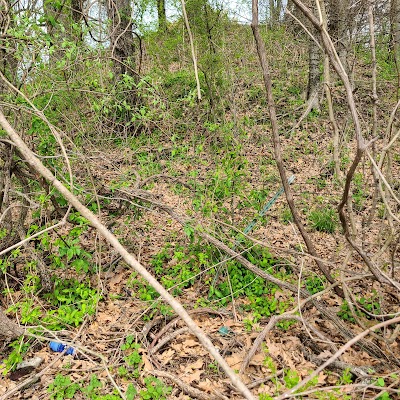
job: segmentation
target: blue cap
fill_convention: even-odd
[[[56,352],[63,352],[65,348],[68,346],[59,342],[55,342],[51,341],[49,345],[50,345],[50,349]],[[75,353],[75,352],[74,348],[70,347],[68,347],[65,353],[67,355],[74,355]]]

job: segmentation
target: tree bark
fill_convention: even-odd
[[[330,8],[330,17],[328,26],[328,30],[334,44],[337,50],[338,55],[347,73],[348,73],[347,53],[348,43],[348,33],[347,35],[349,19],[348,21],[348,15],[350,4],[350,0],[330,0],[329,6]]]
[[[158,22],[158,31],[161,32],[161,33],[166,31],[167,29],[166,10],[165,4],[165,0],[157,0],[157,4]]]
[[[268,23],[271,29],[272,29],[278,26],[280,22],[280,16],[282,8],[282,0],[269,0],[269,19]]]
[[[397,63],[399,59],[400,45],[400,0],[391,0],[390,9],[390,28],[391,40],[390,42],[394,57]]]
[[[131,70],[134,66],[135,45],[132,32],[132,8],[129,0],[107,0],[107,11],[108,17],[111,22],[110,29],[110,43],[111,53],[114,60],[114,66],[113,66],[116,79],[118,79],[124,74],[132,75]]]
[[[11,82],[15,83],[17,79],[18,62],[14,55],[17,47],[14,39],[5,37],[9,28],[14,26],[14,16],[11,1],[7,0],[0,3],[0,67],[3,74]],[[9,89],[1,79],[0,86],[0,94],[8,93]]]
[[[66,0],[62,3],[56,3],[52,0],[45,0],[43,3],[43,11],[46,18],[46,26],[47,32],[50,36],[52,41],[51,45],[55,46],[55,50],[50,57],[53,61],[61,60],[64,56],[65,52],[62,47],[62,43],[65,39],[71,42],[81,43],[83,39],[83,34],[81,25],[83,5],[83,0]]]
[[[0,307],[0,337],[4,337],[12,339],[22,335],[24,331],[21,327],[11,320],[7,318],[2,309]]]
[[[82,40],[82,30],[76,26],[82,21],[83,0],[66,0],[60,4],[56,4],[51,0],[45,0],[43,3],[43,10],[47,17],[47,32],[50,34],[54,33],[58,25],[62,25],[64,28],[64,33],[58,29],[58,33],[72,40],[76,40],[78,37]]]

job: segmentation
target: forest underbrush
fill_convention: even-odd
[[[354,95],[367,139],[373,141],[355,169],[346,210],[349,233],[347,238],[338,215],[347,173],[357,152],[353,124],[339,78],[332,72],[331,92],[339,131],[339,160],[333,160],[333,129],[321,84],[319,108],[304,115],[307,57],[304,36],[286,29],[263,32],[270,59],[283,160],[297,210],[316,252],[311,256],[289,209],[276,162],[267,101],[250,28],[234,24],[224,32],[224,53],[203,54],[199,61],[202,71],[203,101],[197,101],[187,44],[177,44],[181,34],[171,30],[170,37],[149,37],[143,46],[143,73],[138,83],[127,77],[108,89],[113,76],[101,59],[91,65],[97,72],[86,75],[89,56],[78,54],[49,71],[44,69],[22,89],[33,105],[22,95],[7,97],[17,111],[7,115],[26,141],[57,176],[185,308],[257,399],[275,399],[298,385],[355,336],[399,314],[399,294],[389,281],[400,282],[398,220],[399,211],[400,151],[398,142],[393,143],[382,167],[387,185],[380,183],[370,158],[378,161],[397,130],[395,66],[384,54],[378,57],[377,137],[371,137],[370,59],[360,44],[353,55]],[[1,131],[2,170],[10,172],[4,186],[11,188],[1,233],[1,252],[27,236],[37,235],[29,243],[2,254],[0,262],[2,303],[8,317],[24,327],[30,334],[0,341],[0,399],[89,399],[93,400],[146,399],[236,399],[242,398],[216,362],[174,311],[138,273],[126,264],[121,257],[78,211],[69,208],[66,200],[25,162],[19,151],[12,148]],[[388,324],[359,340],[291,396],[306,399],[399,399],[400,365],[398,325]],[[72,356],[50,350],[49,341],[65,343],[74,349]],[[122,93],[132,90],[139,99],[134,109],[124,102]],[[365,263],[365,257],[389,279],[379,282]],[[60,130],[69,170],[52,128]],[[335,283],[329,282],[315,260],[326,265]],[[357,243],[360,252],[350,245],[348,237]],[[175,50],[158,52],[162,46]],[[27,107],[41,112],[25,113]]]

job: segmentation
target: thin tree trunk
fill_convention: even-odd
[[[326,53],[324,56],[324,79],[325,97],[326,95],[329,117],[333,130],[333,158],[335,174],[337,179],[342,180],[342,174],[340,168],[340,162],[339,158],[340,154],[339,147],[339,141],[340,137],[339,128],[335,116],[333,108],[333,103],[331,93],[331,86],[329,57]],[[323,26],[327,30],[328,26],[326,13],[325,4],[323,0],[318,0],[321,13],[321,17]]]
[[[136,64],[135,60],[136,52],[136,47],[133,38],[132,8],[130,0],[107,0],[107,14],[110,21],[109,33],[111,57],[113,62],[113,66],[114,80],[116,84],[124,80],[124,77],[131,77],[131,80],[126,80],[127,83],[120,92],[116,94],[118,100],[127,104],[119,114],[115,114],[113,117],[117,124],[113,129],[119,131],[126,138],[129,130],[134,130],[138,127],[132,124],[132,118],[138,103],[138,98],[136,85],[138,82],[138,75],[134,73]]]
[[[348,74],[349,71],[347,59],[348,37],[347,33],[349,26],[348,12],[349,12],[350,0],[330,0],[330,21],[328,26],[328,30],[334,44],[337,50],[337,52],[342,64]]]
[[[272,88],[272,80],[270,74],[269,65],[266,56],[265,46],[259,31],[258,14],[258,0],[252,0],[252,21],[251,25],[256,45],[263,76],[264,83],[267,94],[268,106],[272,130],[275,158],[288,203],[295,223],[299,230],[310,254],[315,257],[315,261],[321,271],[330,283],[335,283],[335,280],[332,276],[329,269],[319,258],[313,243],[310,238],[301,220],[300,216],[294,203],[293,195],[290,187],[288,183],[285,168],[282,157],[282,150],[279,135],[278,122],[276,114],[275,102],[273,97]],[[340,296],[344,296],[342,291],[337,285],[334,291]]]
[[[0,46],[0,67],[1,71],[11,82],[15,83],[17,79],[17,74],[18,62],[14,55],[14,51],[16,51],[17,45],[13,39],[9,38],[2,40],[2,46]],[[8,29],[14,26],[12,5],[10,0],[0,2],[0,36],[6,37]],[[4,94],[9,90],[2,80],[0,83],[0,94]]]
[[[307,96],[307,100],[312,102],[311,109],[319,110],[319,99],[318,92],[320,84],[320,79],[321,75],[320,70],[321,55],[319,47],[315,41],[310,38],[309,41],[309,68],[308,79]],[[316,33],[315,29],[313,33]]]
[[[52,53],[51,57],[55,62],[64,56],[64,51],[61,47],[62,40],[66,39],[72,42],[81,42],[83,38],[83,33],[80,25],[82,17],[83,4],[83,0],[66,0],[60,3],[56,3],[48,0],[43,1],[43,11],[46,16],[46,26],[47,32],[52,39],[54,45],[56,50]]]
[[[165,4],[165,0],[157,0],[157,4],[158,22],[158,31],[161,32],[165,32],[167,29],[166,10]]]
[[[400,0],[391,0],[390,9],[390,35],[391,33],[390,42],[390,46],[397,70],[397,99],[399,98],[400,82],[400,21]]]
[[[81,42],[83,39],[83,34],[82,30],[81,25],[83,18],[83,0],[71,0],[71,14],[73,26],[72,27],[73,32],[77,41]]]
[[[198,101],[201,101],[202,97],[201,93],[201,89],[198,72],[197,59],[196,54],[193,37],[190,27],[190,26],[186,10],[185,0],[181,0],[182,10],[183,15],[186,28],[188,32],[191,50],[192,58],[193,63],[197,89],[197,97]]]

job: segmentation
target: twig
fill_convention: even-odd
[[[303,387],[314,378],[328,366],[334,361],[338,358],[354,344],[358,342],[358,341],[377,329],[393,324],[400,323],[400,316],[391,320],[385,321],[375,325],[372,327],[362,332],[349,341],[344,345],[340,349],[318,368],[314,372],[304,379],[291,389],[278,397],[274,400],[283,400],[288,398],[296,392]]]
[[[249,388],[252,389],[266,382],[275,378],[276,378],[284,373],[284,369],[280,369],[282,370],[278,370],[276,373],[254,381],[249,384],[248,385]]]
[[[175,331],[168,335],[164,335],[162,339],[155,345],[149,350],[149,354],[152,355],[154,354],[166,344],[176,337],[184,333],[188,332],[189,329],[186,326]]]

